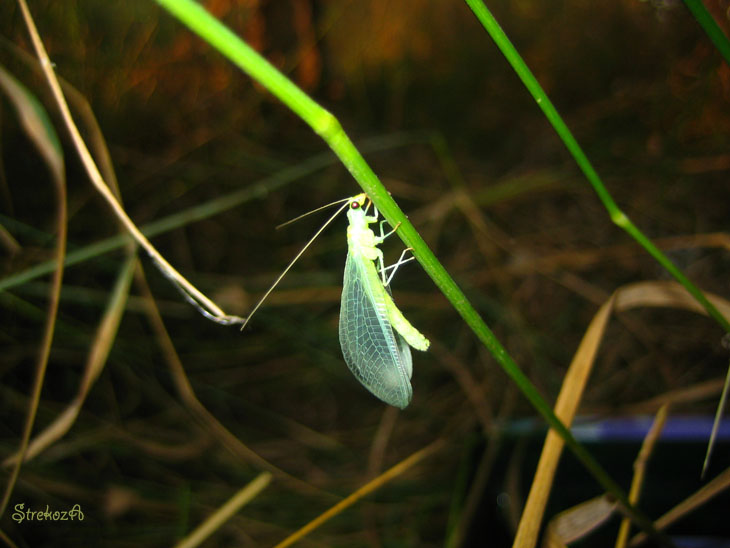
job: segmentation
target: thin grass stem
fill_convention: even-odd
[[[630,235],[676,279],[680,282],[705,309],[708,313],[725,331],[730,333],[730,323],[693,283],[641,232],[618,206],[567,126],[531,71],[489,10],[481,0],[464,0],[468,5],[517,74],[571,154],[607,210],[612,221]]]

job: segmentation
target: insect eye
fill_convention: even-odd
[[[352,202],[350,207],[352,208],[350,209],[358,209],[362,206],[361,205],[360,203],[355,201],[356,202]]]

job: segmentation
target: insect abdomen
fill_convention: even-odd
[[[392,326],[406,341],[412,347],[421,351],[426,351],[430,345],[430,341],[413,326],[402,314],[393,301],[390,295],[386,295],[385,301],[387,314]]]

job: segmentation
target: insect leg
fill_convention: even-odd
[[[378,221],[377,210],[375,211],[375,215],[371,216],[367,216],[366,215],[365,220],[368,225],[372,223],[374,223]]]
[[[376,252],[377,252],[378,270],[380,272],[383,285],[386,286],[386,282],[384,262],[384,255],[381,249],[375,248]]]
[[[383,229],[383,224],[388,222],[385,218],[379,222],[380,232],[380,236],[376,238],[377,243],[381,243],[386,238],[395,233],[400,226],[401,222],[398,223],[391,231],[386,234]],[[378,221],[379,213],[377,208],[371,200],[368,204],[366,211],[372,204],[373,208],[373,215],[365,217],[368,224]]]
[[[381,243],[388,237],[395,233],[399,227],[401,223],[400,222],[396,225],[397,226],[387,233],[384,233],[383,228],[383,224],[387,222],[387,220],[383,219],[385,220],[380,221],[380,236],[376,238],[377,243]]]
[[[392,270],[384,284],[385,286],[389,286],[399,266],[415,259],[415,257],[411,257],[407,259],[404,258],[407,252],[412,251],[412,248],[406,248],[401,254],[397,262],[394,264],[388,267],[383,271],[383,275],[385,274],[385,270]]]
[[[367,205],[365,209],[366,216],[365,219],[368,224],[373,223],[378,221],[379,214],[378,210],[373,203],[373,202],[369,200]],[[372,205],[373,209],[373,215],[371,216],[367,215],[367,213],[371,205]]]

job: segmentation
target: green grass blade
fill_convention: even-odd
[[[315,130],[328,144],[392,226],[399,226],[398,233],[405,244],[413,249],[413,254],[434,282],[532,404],[565,441],[567,446],[571,449],[602,486],[618,498],[638,524],[647,531],[657,534],[649,520],[629,504],[626,496],[586,449],[579,444],[522,372],[470,303],[397,205],[348,137],[335,117],[311,99],[293,83],[193,0],[156,0],[193,31],[213,46],[282,101]],[[581,151],[553,108],[552,118],[562,125],[564,135],[572,141],[574,149]],[[599,195],[613,203],[603,185],[599,185]],[[539,87],[523,62],[522,71]],[[592,171],[587,160],[582,156],[584,165]],[[492,18],[493,24],[507,40]]]
[[[730,332],[730,323],[693,283],[672,263],[666,255],[649,240],[618,207],[595,170],[535,77],[508,38],[482,0],[464,0],[468,5],[520,78],[560,137],[609,213],[611,220],[633,238],[682,285],[703,307],[707,312],[726,332]]]
[[[685,4],[707,35],[724,58],[726,62],[730,65],[730,41],[700,0],[685,0]]]

